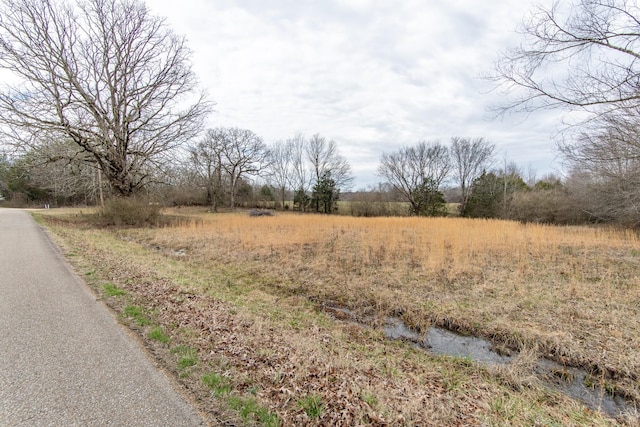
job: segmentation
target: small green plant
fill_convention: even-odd
[[[178,367],[180,371],[187,371],[182,373],[184,375],[188,375],[188,368],[192,367],[196,365],[198,361],[197,356],[197,350],[191,347],[183,345],[179,345],[172,349],[171,352],[178,355]]]
[[[324,410],[324,406],[321,397],[316,395],[310,395],[303,398],[298,401],[299,406],[303,408],[306,414],[311,418],[318,418],[322,414]]]
[[[224,377],[220,375],[215,372],[210,372],[212,373],[207,374],[202,377],[202,380],[205,385],[211,389],[216,397],[220,397],[229,394],[231,391],[231,386],[229,383],[229,379]]]
[[[469,356],[451,356],[452,361],[453,361],[462,367],[470,367],[474,366],[474,362],[472,358]]]
[[[289,325],[292,329],[297,330],[298,330],[302,329],[302,325],[301,322],[297,319],[293,319],[289,321]]]
[[[182,356],[178,361],[178,365],[179,369],[184,370],[187,368],[194,366],[197,364],[197,358],[194,356]]]
[[[127,294],[128,293],[124,290],[119,288],[113,284],[103,284],[103,289],[106,295],[111,296],[122,296]]]
[[[278,416],[272,413],[266,408],[258,403],[255,398],[244,398],[236,396],[231,396],[229,399],[229,406],[233,409],[239,412],[242,419],[246,424],[255,419],[260,425],[268,427],[276,427],[280,426],[280,421]]]
[[[194,349],[188,346],[184,345],[176,345],[171,351],[171,353],[181,355],[187,354],[195,351]]]
[[[366,391],[361,394],[361,399],[371,407],[373,408],[373,407],[377,406],[378,401],[376,397],[373,393]]]
[[[130,318],[133,318],[136,323],[141,326],[146,326],[152,323],[150,319],[144,315],[143,309],[141,307],[133,305],[129,305],[124,308],[124,315]]]
[[[133,305],[129,305],[124,308],[124,314],[129,317],[137,317],[142,315],[142,309],[138,306]]]
[[[159,326],[155,326],[149,333],[148,336],[149,338],[166,344],[170,341],[170,337],[164,333],[163,329]]]

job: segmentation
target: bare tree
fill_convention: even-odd
[[[572,2],[554,2],[552,8],[536,7],[522,26],[524,40],[520,46],[504,53],[496,66],[497,73],[492,77],[509,91],[518,95],[502,108],[529,111],[542,108],[557,107],[586,110],[599,114],[622,107],[637,106],[640,100],[640,24],[640,10],[635,1],[621,0],[579,0]]]
[[[615,115],[609,114],[590,122],[588,126],[583,126],[578,133],[576,138],[563,141],[560,145],[561,152],[572,167],[578,167],[582,170],[607,179],[621,179],[638,173],[640,166],[640,138],[637,131],[640,126],[640,115],[619,113]]]
[[[143,3],[133,0],[87,0],[73,5],[52,0],[3,0],[0,12],[0,69],[9,70],[20,82],[0,92],[0,131],[22,147],[35,148],[57,140],[70,139],[89,155],[90,161],[98,165],[113,188],[122,195],[129,196],[154,179],[154,171],[168,160],[167,152],[198,134],[210,106],[203,94],[197,90],[197,81],[189,63],[190,52],[185,45],[184,38],[176,36],[161,19],[151,15]]]
[[[572,171],[578,171],[568,188],[579,188],[582,200],[591,203],[591,207],[582,207],[591,217],[601,221],[620,220],[632,224],[640,223],[639,159],[640,145],[636,136],[640,118],[640,20],[640,8],[634,0],[577,0],[573,2],[555,2],[551,8],[537,7],[523,26],[524,40],[520,46],[505,53],[497,65],[495,79],[505,86],[508,93],[516,95],[511,102],[501,106],[503,111],[532,111],[537,109],[558,107],[580,111],[580,126],[569,128],[559,146]],[[582,184],[576,183],[590,174],[589,179]]]
[[[221,167],[225,171],[229,181],[230,205],[233,208],[235,204],[238,187],[241,179],[246,176],[257,175],[267,167],[269,161],[267,148],[262,139],[250,130],[235,128],[222,128],[215,131],[220,133],[223,141],[222,148],[222,160]]]
[[[302,211],[306,211],[308,194],[311,184],[310,173],[306,159],[306,146],[307,142],[303,134],[299,133],[287,141],[291,149],[292,171],[290,178],[289,184],[294,192],[294,206],[297,204]]]
[[[319,186],[323,180],[330,179],[337,190],[349,188],[353,182],[353,178],[350,165],[344,157],[339,154],[335,140],[328,140],[318,134],[314,134],[308,141],[306,145],[306,150],[307,158],[310,163],[313,176],[313,186]],[[320,203],[318,198],[316,198],[316,211],[320,212]]]
[[[225,131],[218,129],[209,129],[201,140],[197,144],[192,145],[188,148],[189,152],[190,163],[197,174],[206,190],[206,203],[215,211],[217,211],[223,192],[222,159],[223,149],[225,142]]]
[[[277,190],[283,209],[285,205],[287,190],[294,172],[294,156],[295,144],[294,140],[290,139],[285,141],[279,140],[272,144],[268,151],[270,164],[268,175],[269,179]]]
[[[637,132],[640,125],[640,116],[619,113],[600,117],[581,130],[576,138],[561,144],[561,150],[575,176],[591,176],[582,186],[575,185],[574,179],[572,189],[579,188],[583,192],[591,192],[583,198],[590,201],[591,206],[583,208],[591,217],[600,221],[613,221],[635,226],[640,225],[640,138]]]
[[[0,150],[0,202],[4,201],[9,194],[10,194],[8,182],[8,173],[11,166],[11,162],[9,157],[6,152]]]
[[[424,208],[423,204],[429,201],[424,197],[426,189],[430,192],[438,192],[442,184],[451,170],[451,161],[448,148],[437,142],[428,143],[423,141],[412,147],[405,147],[394,153],[383,153],[378,171],[379,175],[398,191],[399,191],[410,205],[411,212],[416,215],[420,215]]]
[[[351,173],[351,167],[347,160],[339,153],[335,140],[328,140],[316,133],[307,141],[306,148],[307,157],[310,163],[315,185],[319,182],[325,174],[330,173],[331,177],[335,182],[336,186],[345,189],[349,189],[354,179]]]
[[[451,157],[453,164],[454,173],[460,188],[462,200],[459,209],[461,215],[465,215],[467,205],[471,196],[472,184],[483,172],[490,167],[493,160],[495,146],[482,138],[465,138],[453,137],[451,141]]]
[[[29,173],[35,185],[50,192],[55,203],[59,202],[83,202],[87,204],[93,203],[97,204],[102,200],[102,184],[99,170],[95,162],[91,161],[86,152],[80,150],[76,144],[69,140],[52,142],[38,150],[33,150],[22,157],[26,160],[25,167],[29,168]]]
[[[292,172],[289,178],[289,185],[294,190],[302,190],[306,192],[309,187],[310,178],[305,158],[305,154],[306,140],[302,134],[298,133],[293,137],[287,140],[287,144],[291,151]]]

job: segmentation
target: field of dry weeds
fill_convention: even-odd
[[[543,356],[567,365],[585,368],[606,391],[640,403],[640,330],[640,246],[636,232],[586,227],[555,227],[500,221],[435,218],[360,218],[288,214],[250,218],[246,213],[208,214],[175,210],[172,224],[161,228],[102,230],[85,225],[80,215],[42,216],[78,269],[90,271],[91,282],[99,289],[106,283],[127,293],[124,297],[104,296],[117,311],[135,304],[147,315],[150,324],[140,329],[159,328],[167,334],[167,342],[149,344],[171,362],[174,348],[193,348],[195,362],[186,370],[178,366],[175,372],[196,391],[204,408],[214,400],[246,422],[267,425],[603,425],[619,422],[638,422],[633,402],[628,412],[613,420],[541,385],[534,377],[531,360]],[[415,330],[425,334],[431,324],[489,339],[502,351],[522,354],[506,367],[485,367],[460,358],[434,357],[405,343],[388,341],[378,326],[389,316],[398,317]],[[349,310],[362,324],[335,319],[336,308]],[[135,324],[135,316],[123,316]]]

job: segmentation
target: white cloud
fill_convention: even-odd
[[[218,1],[192,0],[186,5],[167,0],[148,0],[147,4],[153,12],[166,17],[177,33],[185,34],[193,51],[194,68],[217,105],[210,126],[239,126],[253,130],[268,142],[289,137],[300,130],[309,135],[317,133],[336,140],[356,173],[356,186],[376,183],[375,171],[381,154],[421,140],[439,139],[445,143],[453,136],[482,136],[492,141],[511,158],[527,169],[529,161],[542,174],[552,169],[554,154],[550,137],[557,123],[557,114],[547,113],[501,121],[488,121],[486,107],[497,101],[497,94],[482,94],[491,87],[477,76],[489,70],[499,51],[519,41],[514,31],[531,4],[517,0],[498,2],[465,0],[415,1],[367,0],[332,1],[290,0],[222,0]]]

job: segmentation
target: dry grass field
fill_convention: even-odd
[[[270,425],[596,425],[639,422],[634,407],[614,421],[542,386],[535,378],[531,361],[542,356],[588,370],[604,389],[640,403],[640,243],[634,231],[581,227],[555,227],[502,221],[436,218],[357,218],[286,213],[254,218],[244,213],[209,214],[174,209],[172,224],[160,228],[103,230],[86,225],[82,215],[45,213],[42,217],[76,267],[101,292],[105,284],[127,293],[124,297],[107,294],[104,298],[118,311],[131,304],[141,307],[151,326],[137,325],[145,335],[152,326],[165,332],[168,340],[149,344],[167,360],[177,359],[175,348],[193,348],[195,361],[188,369],[178,365],[176,372],[198,395],[204,410],[219,416],[238,417],[243,422]],[[458,358],[432,356],[406,343],[387,340],[379,327],[388,316],[399,317],[416,331],[425,333],[431,324],[486,338],[505,352],[522,352],[508,367],[487,367]],[[328,307],[349,308],[367,327],[328,316]],[[122,315],[135,324],[136,316]],[[206,408],[221,404],[221,409]]]

